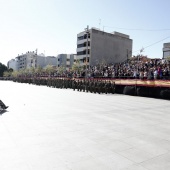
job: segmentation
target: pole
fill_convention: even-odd
[[[88,38],[89,30],[89,26],[87,26],[86,30],[87,36],[86,49],[86,73],[85,74],[87,80],[87,66],[88,52]]]

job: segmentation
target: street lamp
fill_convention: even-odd
[[[132,51],[128,49],[127,50],[127,64],[129,60],[129,56],[130,58],[132,54]]]
[[[88,53],[88,38],[89,32],[89,28],[88,24],[86,29],[85,27],[85,30],[87,35],[86,39],[87,37],[86,48],[86,67],[85,78],[87,78],[87,67]]]
[[[127,64],[128,62],[128,54],[129,52],[127,48],[127,50]]]

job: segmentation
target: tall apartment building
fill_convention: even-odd
[[[74,63],[75,58],[75,54],[59,54],[57,57],[57,63],[58,67],[62,66],[66,68],[67,70],[71,68]]]
[[[164,43],[163,46],[163,59],[167,59],[165,58],[170,57],[170,43]]]
[[[128,37],[130,36],[117,32],[109,33],[99,30],[95,28],[90,28],[92,29],[86,30],[82,32],[77,35],[77,59],[79,59],[83,66],[87,59],[87,65],[92,65],[108,63],[117,63],[126,61],[131,55],[132,49],[132,45],[133,41]]]

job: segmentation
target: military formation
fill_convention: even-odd
[[[38,85],[43,85],[48,87],[64,89],[73,89],[74,91],[76,90],[82,92],[99,93],[97,94],[103,93],[107,94],[108,93],[114,94],[115,92],[115,84],[113,81],[100,79],[81,79],[63,78],[51,77],[47,78],[43,77],[29,78],[20,78],[22,77],[14,79],[15,82],[26,83]]]

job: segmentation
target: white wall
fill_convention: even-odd
[[[17,70],[17,61],[15,59],[11,59],[13,60],[8,61],[8,69],[12,68],[13,70]]]

